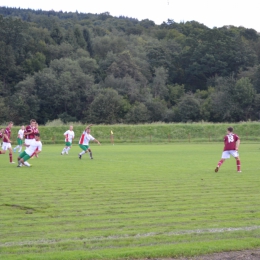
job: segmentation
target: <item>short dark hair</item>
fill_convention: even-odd
[[[31,118],[30,123],[35,122],[36,124],[36,120],[34,119],[32,119]]]
[[[37,133],[34,135],[40,137],[40,135],[41,134]]]
[[[226,129],[230,132],[233,132],[233,127],[229,127]]]

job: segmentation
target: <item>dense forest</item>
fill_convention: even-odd
[[[140,21],[129,17],[114,17],[107,13],[96,14],[73,12],[62,12],[0,7],[0,124],[12,119],[17,124],[27,123],[33,117],[41,124],[59,118],[65,122],[72,121],[91,122],[96,124],[167,122],[193,122],[198,121],[223,122],[235,122],[260,119],[260,36],[258,32],[249,28],[230,26],[211,29],[196,21],[177,23],[173,20],[169,20],[159,25],[148,19]]]

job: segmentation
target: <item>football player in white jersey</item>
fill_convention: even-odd
[[[100,146],[100,142],[91,135],[90,134],[91,131],[90,126],[92,126],[92,124],[88,126],[87,126],[82,134],[80,139],[79,141],[79,145],[82,150],[83,150],[82,152],[78,154],[79,159],[81,159],[83,154],[89,152],[90,158],[91,159],[93,159],[92,152],[89,146],[89,142],[92,141],[93,141],[99,144]]]
[[[17,143],[18,145],[13,149],[14,151],[15,154],[17,148],[19,148],[19,151],[18,152],[20,153],[22,149],[23,140],[25,127],[23,126],[21,126],[21,128],[18,132],[17,139]]]
[[[72,125],[68,128],[70,129],[68,130],[64,133],[65,141],[65,146],[62,151],[61,154],[62,156],[64,153],[68,154],[68,152],[70,149],[72,145],[72,142],[75,136],[75,134],[73,130],[73,126]]]
[[[25,146],[27,146],[27,148],[19,155],[18,160],[18,166],[16,167],[20,167],[23,165],[30,167],[31,165],[27,162],[32,156],[37,155],[42,151],[42,144],[40,140],[40,135],[41,134],[37,133],[35,135],[35,140],[32,140],[30,144]]]

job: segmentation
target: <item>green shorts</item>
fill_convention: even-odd
[[[19,138],[17,138],[17,143],[18,145],[22,145],[23,140]]]
[[[82,150],[86,151],[89,147],[90,146],[86,145],[79,144],[79,146]]]
[[[65,146],[69,147],[70,146],[72,145],[71,142],[65,142]]]
[[[26,160],[30,159],[30,157],[24,150],[23,152],[19,154],[19,157],[25,161],[28,161]]]

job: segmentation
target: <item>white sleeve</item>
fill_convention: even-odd
[[[38,144],[38,150],[41,151],[42,151],[42,143]]]
[[[91,135],[89,135],[90,139],[90,140],[94,140],[95,138]]]

